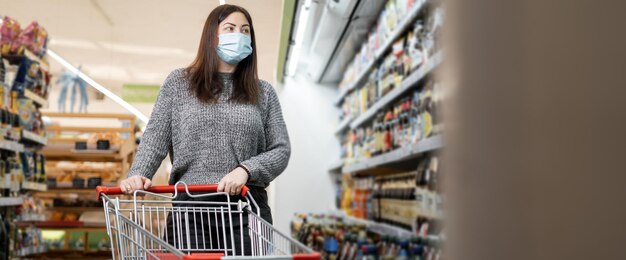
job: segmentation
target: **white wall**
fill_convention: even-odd
[[[280,230],[289,234],[289,225],[294,213],[325,212],[334,209],[334,198],[335,192],[333,183],[327,171],[328,166],[332,161],[336,161],[339,155],[339,144],[334,135],[334,130],[338,123],[337,114],[333,101],[337,94],[336,88],[315,84],[304,78],[286,78],[285,83],[279,91],[279,97],[290,137],[292,152],[288,167],[285,172],[274,181],[269,193],[270,206],[273,210],[274,225]]]

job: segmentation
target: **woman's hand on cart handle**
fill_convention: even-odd
[[[218,185],[217,192],[225,192],[231,195],[237,195],[241,194],[242,188],[246,183],[248,179],[248,175],[247,171],[240,166],[236,168],[221,179]]]
[[[123,193],[130,194],[134,192],[136,190],[144,190],[149,188],[153,185],[152,184],[151,180],[145,177],[141,176],[132,176],[120,182],[120,188]]]

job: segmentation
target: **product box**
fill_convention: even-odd
[[[109,237],[105,231],[100,231],[102,232],[89,232],[88,235],[88,251],[106,251],[111,250],[111,242]]]
[[[42,235],[44,242],[49,250],[53,251],[54,250],[63,250],[66,248],[65,241],[66,232],[65,231],[55,230],[42,230]]]
[[[73,250],[77,250],[80,251],[85,250],[86,245],[85,242],[86,236],[86,232],[82,231],[68,231],[69,237],[69,249]]]

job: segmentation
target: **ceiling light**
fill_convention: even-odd
[[[224,0],[219,0],[220,5],[222,5],[226,4],[226,1]]]
[[[296,29],[296,35],[294,40],[295,42],[292,53],[291,57],[289,57],[288,62],[287,71],[287,75],[295,75],[302,50],[301,49],[303,39],[310,15],[311,0],[307,0],[301,8],[297,21],[298,21],[298,25]]]

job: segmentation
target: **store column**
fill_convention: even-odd
[[[626,2],[573,0],[543,1],[476,0],[478,1],[446,1],[449,31],[444,42],[448,45],[449,56],[443,76],[452,95],[448,100],[445,159],[448,166],[445,183],[449,241],[446,245],[452,259],[626,259],[623,243],[626,239],[625,219],[626,177],[624,166],[626,124],[625,120],[626,44],[625,16]]]

